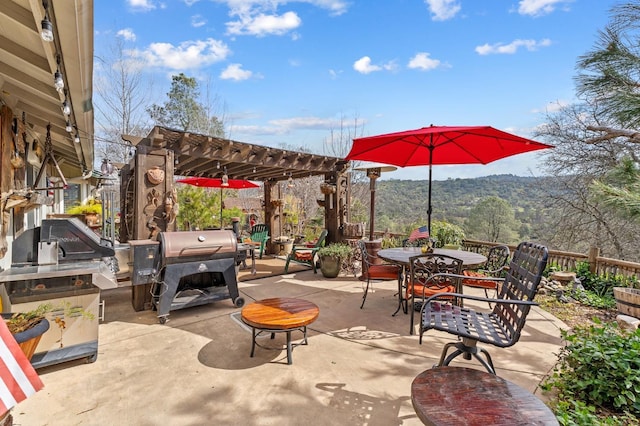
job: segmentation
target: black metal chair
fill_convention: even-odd
[[[462,280],[462,284],[471,287],[483,289],[486,297],[489,297],[488,290],[494,290],[496,296],[499,283],[499,281],[489,280],[477,280],[478,277],[501,277],[507,267],[510,255],[510,250],[508,246],[504,245],[498,245],[490,248],[487,256],[487,260],[484,264],[472,269],[465,269],[462,274],[468,277]]]
[[[487,350],[476,345],[480,342],[504,348],[514,345],[519,339],[531,307],[537,305],[533,300],[536,294],[542,275],[547,263],[548,252],[546,247],[531,242],[522,242],[518,246],[510,262],[504,278],[488,277],[478,279],[501,281],[496,298],[481,297],[456,293],[448,293],[438,294],[428,298],[421,308],[420,320],[420,344],[425,331],[432,329],[439,330],[459,337],[462,341],[445,343],[439,362],[433,367],[447,366],[453,359],[462,354],[466,360],[475,357],[490,373],[496,374],[491,357]],[[481,301],[494,304],[492,311],[479,311],[454,305],[450,302],[452,297],[467,300]],[[447,355],[450,348],[456,348],[451,354]],[[484,360],[479,354],[484,354]]]
[[[461,277],[463,264],[462,260],[450,256],[432,253],[425,253],[410,258],[408,281],[405,284],[403,299],[404,299],[404,311],[411,310],[410,329],[410,334],[414,334],[415,299],[418,298],[423,301],[431,296],[438,294],[449,293],[461,293]],[[459,299],[451,297],[447,299],[456,304],[460,303]]]
[[[399,286],[402,281],[402,268],[397,265],[381,263],[378,263],[377,258],[369,253],[366,248],[364,240],[359,240],[356,242],[361,253],[362,261],[362,272],[364,276],[366,276],[367,281],[360,308],[362,309],[364,305],[371,285],[371,281],[375,281],[398,280]]]

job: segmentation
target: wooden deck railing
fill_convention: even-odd
[[[562,270],[571,270],[576,268],[576,264],[580,262],[587,262],[592,273],[599,275],[621,275],[627,277],[635,277],[640,279],[640,263],[608,258],[599,256],[599,248],[593,247],[588,254],[569,252],[549,249],[549,255],[548,264],[552,264],[557,266]],[[490,247],[497,244],[485,241],[471,240],[463,240],[463,249],[480,253],[486,253]],[[508,245],[512,251],[516,249],[516,245]]]
[[[586,254],[549,249],[549,255],[548,264],[552,264],[563,270],[574,270],[579,262],[587,262],[592,273],[599,275],[620,275],[626,277],[634,277],[640,280],[640,263],[633,262],[603,257],[599,256],[599,249],[594,247]],[[494,243],[485,241],[465,239],[462,244],[462,248],[469,251],[486,254],[491,246],[502,243]],[[386,238],[394,238],[399,239],[406,238],[406,234],[400,234],[387,232],[375,231],[373,237],[377,239]],[[508,245],[511,251],[516,250],[516,245]]]

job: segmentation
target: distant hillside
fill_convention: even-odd
[[[489,196],[497,196],[506,200],[513,206],[518,220],[535,227],[541,216],[547,196],[544,189],[545,178],[522,177],[511,175],[496,175],[471,179],[451,179],[443,181],[433,181],[432,192],[432,220],[442,220],[460,225],[464,222],[470,209],[480,200]],[[379,180],[376,187],[376,223],[387,223],[388,218],[392,232],[401,231],[404,226],[423,219],[426,223],[427,213],[428,181],[390,180]]]

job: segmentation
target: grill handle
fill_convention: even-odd
[[[183,247],[180,251],[180,255],[184,255],[185,251],[192,250],[200,250],[204,249],[211,248],[215,249],[216,252],[220,250],[223,246],[224,245],[215,244],[217,245],[203,245],[191,246]]]

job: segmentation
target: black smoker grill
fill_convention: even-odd
[[[237,239],[233,231],[219,230],[211,231],[194,231],[160,232],[157,237],[157,241],[139,242],[132,245],[133,255],[132,286],[151,283],[152,306],[156,309],[160,324],[165,324],[170,311],[209,303],[220,300],[231,298],[236,307],[243,307],[244,299],[239,296],[236,273],[236,265],[246,257],[246,251],[238,249]]]

